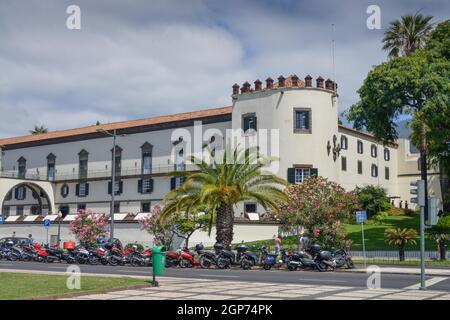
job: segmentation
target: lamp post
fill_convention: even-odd
[[[112,185],[111,190],[111,194],[110,215],[110,240],[113,241],[114,235],[114,218],[115,196],[115,180],[116,170],[115,172],[116,166],[116,139],[117,135],[116,133],[116,129],[113,129],[112,133],[109,132],[103,129],[98,129],[97,132],[100,132],[112,137],[113,137],[112,161],[112,170],[111,175],[112,173],[111,182]]]
[[[58,217],[58,232],[57,241],[58,247],[60,247],[61,237],[61,222],[62,214],[60,210],[57,215]]]

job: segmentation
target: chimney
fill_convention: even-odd
[[[274,80],[269,77],[269,78],[266,79],[266,89],[273,89]]]
[[[285,78],[281,75],[282,76],[278,77],[278,86],[281,87],[285,87]]]
[[[309,75],[308,74],[305,78],[305,87],[312,87],[312,77]]]
[[[233,91],[233,95],[238,95],[239,93],[240,86],[236,83],[232,86]]]
[[[251,86],[249,82],[245,82],[242,87],[241,89],[241,93],[246,93],[250,92],[250,90]]]
[[[292,83],[292,87],[298,87],[298,80],[299,80],[298,76],[294,75],[291,77]]]
[[[333,91],[334,90],[333,85],[333,81],[331,79],[327,79],[325,82],[325,87],[328,91],[329,90]]]
[[[317,88],[324,88],[324,80],[320,75],[316,80],[316,84]]]
[[[262,83],[258,78],[254,83],[255,87],[255,91],[261,91],[262,89]]]

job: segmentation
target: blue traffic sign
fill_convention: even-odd
[[[0,224],[3,224],[3,217],[4,216],[0,215]]]
[[[51,222],[50,219],[45,219],[44,222],[44,227],[46,227],[46,228],[50,227]]]
[[[367,215],[366,211],[356,211],[356,219],[357,223],[363,223],[367,221]]]

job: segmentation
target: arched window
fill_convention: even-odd
[[[357,143],[357,151],[359,154],[363,154],[363,142],[360,140],[358,140]]]
[[[47,180],[52,181],[56,180],[55,179],[55,169],[56,157],[54,154],[50,153],[47,157]]]
[[[348,148],[348,140],[346,136],[345,135],[341,135],[341,149],[347,150]]]
[[[378,177],[378,169],[377,165],[373,164],[372,163],[371,172],[371,176],[374,177]]]
[[[151,174],[152,170],[152,151],[153,147],[150,143],[146,142],[141,146],[142,154],[142,164],[141,166],[143,175]]]
[[[371,156],[375,158],[377,157],[377,146],[374,144],[372,144],[371,147]]]
[[[20,157],[18,160],[18,178],[24,179],[26,175],[26,159],[24,157]]]
[[[89,153],[85,150],[84,149],[80,151],[79,156],[79,179],[82,180],[86,180],[88,176],[88,159]]]
[[[112,159],[112,160],[115,165],[115,175],[116,177],[120,177],[121,175],[121,167],[122,153],[122,149],[121,147],[116,145],[115,147],[115,152],[112,151],[114,151],[112,148],[111,151],[111,156],[115,155],[115,162],[113,158]]]
[[[385,161],[389,161],[390,159],[390,150],[387,148],[385,148],[384,151],[384,159]]]

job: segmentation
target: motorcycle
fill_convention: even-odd
[[[313,244],[309,249],[309,252],[317,264],[317,268],[320,272],[324,272],[331,268],[333,271],[336,267],[336,262],[333,258],[332,254],[330,251],[322,250],[321,246],[317,244]]]
[[[208,268],[212,265],[216,265],[218,268],[223,269],[227,267],[228,263],[228,259],[225,259],[222,257],[213,252],[208,251],[204,251],[204,247],[202,243],[200,243],[196,245],[195,250],[200,257],[199,260],[200,267],[203,269],[207,269]]]
[[[248,247],[242,243],[236,246],[237,253],[236,260],[241,267],[242,269],[246,270],[250,269],[257,264],[258,259],[257,255],[253,252],[247,251]]]
[[[298,270],[296,269],[301,268],[305,269],[307,268],[314,269],[318,269],[316,260],[307,253],[304,251],[299,251],[291,254],[290,257],[288,264],[288,270],[293,271]]]
[[[90,250],[89,249],[89,254],[88,263],[92,265],[97,265],[101,263],[102,265],[106,265],[109,263],[108,258],[107,251],[105,248],[101,247]]]
[[[353,269],[354,267],[354,263],[350,256],[349,255],[346,250],[342,249],[337,249],[339,250],[335,250],[332,252],[332,256],[336,264],[336,268],[340,268],[346,265],[347,269]]]

